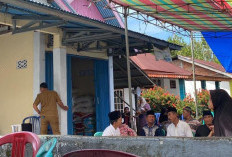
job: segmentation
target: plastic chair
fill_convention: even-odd
[[[103,133],[104,132],[97,132],[93,135],[96,137],[101,137]]]
[[[32,125],[32,132],[38,134],[40,134],[40,117],[38,116],[30,116],[25,118],[24,118],[22,123],[25,124],[26,120],[30,119],[29,120],[29,123],[33,124]],[[38,130],[36,130],[36,128],[38,125]]]
[[[63,156],[64,157],[138,157],[135,155],[123,152],[117,151],[107,150],[95,149],[91,149],[89,150],[80,150],[72,152],[69,153]]]
[[[57,140],[56,138],[52,138],[52,139],[44,143],[39,150],[36,156],[37,157],[53,157],[53,153],[52,152],[55,146],[56,146]]]
[[[35,134],[30,132],[16,132],[18,133],[13,133],[6,135],[1,138],[0,139],[0,146],[5,144],[10,143],[12,144],[12,148],[11,155],[13,157],[24,157],[25,155],[25,146],[27,143],[31,143],[32,145],[33,153],[33,157],[36,157],[36,154],[39,149],[40,145],[40,141],[39,137]]]

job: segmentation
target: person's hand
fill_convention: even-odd
[[[210,126],[209,129],[211,130],[210,133],[208,137],[212,137],[214,134],[214,126]]]
[[[209,125],[209,129],[214,132],[214,125],[210,126]]]
[[[66,111],[70,108],[68,106],[64,106],[63,109],[64,110]]]

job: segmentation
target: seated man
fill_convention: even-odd
[[[120,132],[119,127],[122,123],[122,119],[121,114],[119,111],[112,111],[114,112],[110,112],[108,115],[110,122],[110,126],[107,127],[104,131],[102,135],[103,136],[120,136]]]
[[[186,106],[183,110],[183,116],[186,123],[188,123],[191,129],[193,134],[195,134],[197,129],[201,124],[200,122],[192,117],[192,110],[191,108],[187,106],[187,108]]]
[[[146,115],[146,119],[147,125],[145,125],[142,129],[141,134],[140,132],[140,136],[155,136],[156,131],[158,128],[159,127],[155,125],[155,118],[154,111],[150,110],[148,111],[147,111]]]
[[[205,124],[206,125],[203,125],[199,126],[196,132],[196,135],[194,136],[199,137],[212,137],[214,133],[213,122],[213,116],[211,112],[212,111],[203,111],[203,117]]]
[[[193,135],[190,127],[186,122],[179,120],[176,108],[170,107],[168,109],[168,117],[171,122],[172,123],[168,126],[167,131],[167,136],[184,137],[193,137]]]

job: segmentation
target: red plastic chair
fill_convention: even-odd
[[[24,157],[25,151],[25,147],[27,143],[31,143],[32,144],[33,152],[33,157],[35,157],[37,152],[39,149],[40,145],[40,141],[39,137],[35,134],[30,132],[16,132],[18,133],[13,133],[6,135],[1,138],[0,139],[0,146],[5,144],[10,143],[12,144],[12,149],[11,156],[14,157]]]
[[[137,156],[132,154],[124,153],[126,152],[114,151],[110,150],[96,149],[88,149],[84,150],[80,150],[72,152],[69,153],[63,156],[64,157],[139,157]]]

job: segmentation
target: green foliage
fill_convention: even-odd
[[[176,108],[179,115],[181,115],[183,112],[183,108],[187,106],[191,107],[191,108],[193,111],[193,115],[195,115],[196,108],[194,99],[190,96],[192,95],[186,95],[186,98],[183,100],[181,100],[179,96],[175,96],[175,95],[169,93],[167,90],[157,86],[152,87],[154,88],[148,89],[143,91],[142,95],[150,105],[152,110],[157,113],[160,113],[162,108],[174,107]],[[199,114],[197,115],[202,116],[203,109],[204,110],[208,108],[209,96],[209,91],[205,90],[200,90],[202,91],[197,91],[198,112]]]
[[[220,64],[220,63],[216,57],[213,53],[206,41],[203,37],[202,38],[198,40],[194,39],[194,50],[195,58],[198,59],[208,61],[212,61],[216,63]],[[173,37],[169,37],[168,39],[168,43],[169,42],[183,46],[181,50],[179,51],[172,51],[171,53],[172,57],[174,57],[178,55],[189,57],[191,57],[191,45],[189,41],[189,43],[185,42],[183,37],[175,35]]]

